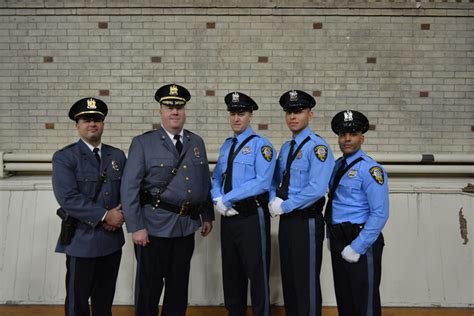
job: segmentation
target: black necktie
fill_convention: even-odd
[[[180,140],[180,135],[178,134],[179,135],[174,135],[174,139],[176,140],[176,145],[175,143],[176,151],[177,149],[179,155],[181,154],[183,147],[183,145],[181,141]]]
[[[293,160],[292,157],[293,152],[296,142],[297,141],[293,140],[290,143],[290,147],[287,158],[286,162],[286,166],[285,170],[283,174],[283,178],[277,193],[278,197],[279,197],[285,200],[288,199],[288,193],[290,177],[291,165]]]
[[[227,169],[225,173],[224,189],[224,193],[227,193],[232,190],[232,178],[233,160],[233,156],[234,152],[237,142],[237,138],[234,137],[232,140],[232,144],[230,148],[228,157],[227,162]]]
[[[347,162],[345,158],[343,158],[340,162],[337,171],[336,171],[334,176],[332,179],[332,184],[329,190],[328,197],[328,201],[327,203],[325,212],[324,217],[327,224],[332,224],[332,204],[336,189],[340,181],[340,180],[344,174],[345,169],[347,166]]]
[[[94,148],[93,150],[95,157],[99,164],[101,163],[101,159],[99,154],[98,151],[99,153],[99,148],[95,147],[97,148]]]

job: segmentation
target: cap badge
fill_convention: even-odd
[[[344,112],[344,122],[351,121],[353,121],[353,115],[351,111],[350,110],[346,110],[348,111]]]
[[[172,85],[171,87],[170,85],[170,89],[169,94],[172,95],[178,95],[178,87],[176,85]]]
[[[232,102],[237,103],[240,101],[240,97],[238,93],[236,92],[235,91],[232,95]]]
[[[96,109],[96,103],[95,99],[91,98],[87,100],[87,109]]]
[[[289,92],[290,96],[290,101],[297,101],[298,97],[298,93],[294,90],[293,90]]]

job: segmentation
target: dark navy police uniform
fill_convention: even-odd
[[[124,172],[121,191],[123,209],[128,232],[134,232],[144,229],[148,232],[150,243],[145,246],[135,246],[137,266],[135,293],[135,315],[158,315],[158,306],[163,287],[165,287],[162,315],[185,315],[188,301],[188,288],[191,258],[194,250],[194,233],[201,225],[201,221],[211,222],[214,218],[212,203],[209,192],[211,184],[206,150],[202,138],[187,130],[182,130],[182,149],[180,155],[165,129],[162,127],[133,138],[129,151],[127,166]],[[189,92],[183,87],[176,85],[166,85],[159,89],[155,97],[162,105],[184,105],[190,98]],[[176,167],[181,158],[180,168]]]
[[[283,293],[286,315],[297,316],[308,316],[321,315],[322,299],[319,275],[322,261],[322,245],[324,238],[324,224],[322,213],[329,181],[334,164],[333,154],[327,142],[321,137],[311,132],[310,128],[306,127],[291,141],[286,142],[281,149],[275,171],[272,191],[270,197],[271,201],[277,197],[283,200],[281,207],[283,213],[280,217],[279,228],[279,240],[281,273]],[[280,100],[280,104],[286,112],[300,112],[304,109],[314,107],[316,102],[313,97],[303,91],[292,90],[283,94]],[[290,163],[286,163],[290,157],[294,158]]]
[[[225,306],[231,316],[246,316],[248,283],[250,279],[250,288],[253,311],[253,316],[270,316],[269,287],[270,249],[270,217],[268,211],[268,192],[270,188],[275,165],[275,152],[271,143],[265,138],[254,133],[250,126],[240,134],[226,139],[221,148],[218,160],[213,173],[212,194],[213,200],[221,197],[225,208],[233,208],[239,214],[231,216],[227,215],[221,217],[221,243],[224,295]],[[228,111],[237,113],[242,112],[252,112],[259,108],[254,100],[240,92],[231,92],[225,98]],[[226,182],[230,184],[227,189]],[[233,159],[229,160],[229,154]]]
[[[331,180],[330,186],[334,193],[333,197],[329,199],[325,215],[327,222],[331,253],[335,291],[340,316],[381,316],[381,306],[379,288],[381,277],[381,261],[384,242],[382,230],[389,216],[389,200],[387,174],[383,168],[360,149],[348,157],[342,157],[337,160]],[[368,129],[368,119],[360,112],[347,110],[339,113],[334,117],[331,124],[333,130],[336,134],[356,132],[365,133]],[[347,262],[341,254],[347,246],[360,256],[357,262]],[[338,185],[334,182],[340,167],[342,176]],[[355,161],[357,162],[348,169],[349,165]]]
[[[88,299],[91,298],[92,315],[99,316],[111,315],[111,310],[124,240],[123,232],[121,228],[115,231],[107,231],[102,227],[101,223],[108,209],[114,208],[120,204],[120,184],[122,172],[126,161],[123,151],[105,144],[101,144],[100,152],[101,162],[97,160],[90,145],[81,139],[76,143],[70,145],[56,152],[53,157],[53,170],[52,181],[54,194],[61,208],[71,217],[77,220],[77,228],[69,245],[63,245],[59,241],[55,251],[66,254],[67,273],[66,278],[66,294],[65,313],[69,316],[77,316],[90,315]],[[107,105],[98,99],[88,98],[80,100],[71,107],[70,118],[74,120],[85,117],[102,120],[107,113]],[[104,182],[96,194],[100,182]]]

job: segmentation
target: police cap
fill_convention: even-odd
[[[303,91],[299,90],[291,90],[284,93],[280,98],[279,102],[285,112],[298,112],[306,108],[313,108],[316,104],[315,98],[309,94]]]
[[[353,110],[345,110],[347,111],[342,111],[336,114],[333,118],[331,122],[331,127],[334,133],[338,135],[342,133],[349,132],[360,132],[364,133],[368,131],[369,125],[369,120],[365,115],[360,112]]]
[[[256,110],[258,110],[258,106],[254,100],[250,97],[240,92],[232,92],[228,94],[227,94],[224,99],[226,104],[227,104],[227,110],[231,112],[252,112]]]
[[[155,96],[155,100],[162,105],[173,106],[184,106],[191,99],[191,95],[189,91],[185,88],[179,85],[175,84],[169,84],[161,87],[156,91]]]
[[[83,119],[104,120],[108,112],[108,108],[106,104],[102,100],[92,97],[84,98],[79,100],[73,104],[69,111],[68,115],[71,120],[78,121],[79,119]]]

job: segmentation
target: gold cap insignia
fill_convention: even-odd
[[[170,85],[170,89],[169,94],[172,95],[178,95],[178,87],[176,85],[172,85],[171,87]]]
[[[95,99],[91,98],[87,100],[87,109],[96,109],[97,107],[96,108],[96,103]]]

